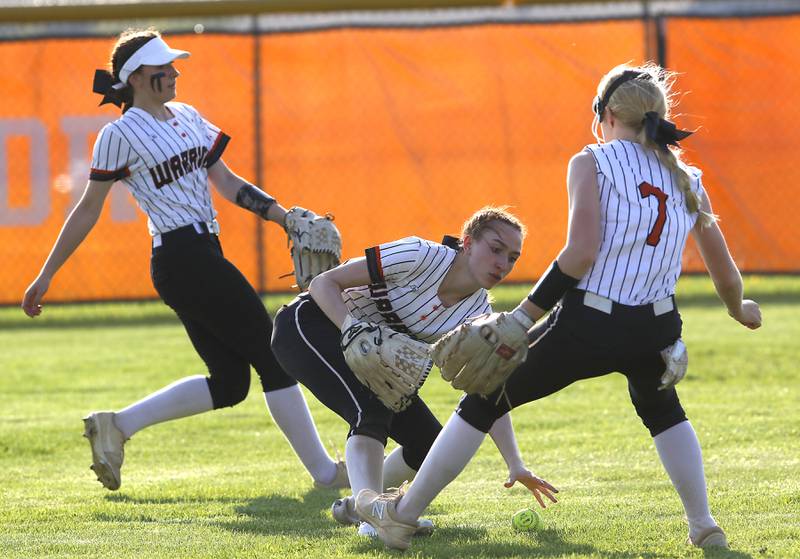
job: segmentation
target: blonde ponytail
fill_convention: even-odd
[[[656,120],[670,118],[672,76],[662,68],[652,64],[648,64],[640,67],[618,66],[605,76],[598,87],[598,98],[602,98],[609,85],[625,71],[634,70],[640,73],[645,78],[632,79],[619,85],[607,101],[607,108],[625,125],[637,131],[636,142],[649,149],[653,150],[661,163],[668,168],[677,181],[678,188],[683,194],[687,210],[692,214],[699,213],[698,220],[702,228],[712,224],[717,220],[715,215],[701,210],[701,200],[697,193],[691,189],[691,177],[681,164],[679,148],[659,145],[648,136],[645,123],[651,117]],[[684,136],[677,136],[678,140],[689,135],[688,131],[678,131]],[[675,126],[662,120],[660,125],[669,125],[675,133]],[[674,136],[668,143],[677,144]]]
[[[698,221],[701,227],[706,227],[716,222],[716,216],[707,212],[700,210],[700,200],[698,194],[691,189],[691,178],[688,173],[683,167],[679,165],[679,156],[671,148],[665,152],[659,149],[655,149],[656,154],[660,162],[666,166],[677,180],[677,184],[680,190],[683,194],[687,209],[691,213],[699,212]]]

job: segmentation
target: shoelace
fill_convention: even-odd
[[[387,488],[386,492],[379,495],[379,500],[393,501],[397,499],[398,497],[402,498],[406,492],[410,483],[407,479],[398,487],[393,487]]]

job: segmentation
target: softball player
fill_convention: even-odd
[[[680,348],[681,322],[673,297],[687,235],[693,234],[717,290],[732,318],[751,329],[759,328],[762,319],[757,303],[743,299],[742,280],[714,218],[698,169],[683,164],[670,147],[690,134],[669,123],[669,84],[664,70],[654,66],[636,68],[621,66],[610,71],[599,84],[594,129],[599,124],[603,140],[587,147],[571,159],[568,170],[569,222],[567,245],[520,306],[534,321],[556,306],[546,321],[530,330],[530,348],[526,361],[512,373],[504,386],[486,399],[467,394],[433,446],[411,488],[402,496],[363,492],[357,496],[357,512],[374,526],[386,544],[407,548],[414,521],[445,486],[457,476],[477,450],[493,421],[510,410],[553,393],[576,381],[617,371],[626,375],[632,403],[654,440],[658,454],[683,504],[689,523],[689,542],[700,547],[727,546],[726,536],[709,511],[700,444],[672,385],[680,378],[667,375],[662,350]],[[533,493],[544,507],[540,493],[552,497],[546,488],[538,487]],[[384,511],[380,519],[374,511]]]
[[[349,423],[350,428],[345,448],[345,458],[353,494],[364,488],[379,490],[412,479],[442,426],[418,395],[407,409],[395,414],[358,380],[347,365],[339,342],[341,328],[348,314],[357,320],[385,325],[425,342],[432,342],[466,320],[491,311],[487,290],[502,280],[512,269],[520,253],[525,228],[514,216],[498,208],[483,208],[464,223],[461,247],[456,239],[448,238],[448,246],[412,237],[366,249],[365,257],[352,260],[314,278],[308,293],[301,295],[277,313],[272,341],[273,350],[284,370],[311,390],[320,401]],[[522,463],[514,438],[509,414],[500,414],[490,432],[508,465],[511,482],[526,479],[530,474]],[[342,524],[357,524],[352,497],[335,501],[332,510],[333,517]],[[387,437],[394,439],[400,446],[383,462]],[[420,527],[430,531],[430,524],[415,526],[415,533]]]
[[[316,482],[322,486],[347,487],[343,462],[334,462],[323,448],[297,381],[285,374],[269,348],[272,323],[257,293],[233,264],[224,258],[218,237],[219,227],[207,184],[209,178],[223,197],[269,221],[281,224],[286,211],[275,200],[231,171],[221,158],[230,138],[206,120],[191,106],[170,101],[175,97],[178,73],[172,61],[188,57],[190,53],[169,48],[156,30],[148,29],[122,32],[111,54],[112,73],[97,71],[94,91],[104,93],[104,101],[124,107],[122,117],[103,128],[95,142],[90,179],[82,198],[70,214],[41,272],[25,293],[22,308],[31,317],[38,316],[51,279],[94,226],[113,182],[120,181],[127,186],[147,216],[152,242],[151,274],[154,286],[165,303],[175,311],[210,374],[186,377],[117,412],[94,412],[85,419],[85,435],[90,439],[94,470],[103,485],[113,491],[120,487],[124,442],[137,432],[150,425],[237,404],[245,398],[249,389],[251,364],[259,375],[269,411]]]

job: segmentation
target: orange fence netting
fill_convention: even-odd
[[[598,79],[611,67],[624,61],[641,62],[645,46],[642,21],[614,21],[460,26],[420,29],[350,29],[266,35],[207,34],[166,36],[172,47],[192,51],[192,58],[176,63],[180,71],[178,100],[192,104],[233,138],[223,158],[235,172],[257,183],[286,206],[298,205],[334,214],[344,239],[344,257],[360,256],[366,247],[412,234],[433,239],[459,231],[461,222],[483,204],[510,205],[530,229],[523,254],[510,280],[530,281],[542,272],[563,244],[566,228],[565,170],[569,158],[592,140],[590,107]],[[797,76],[788,71],[800,48],[792,38],[800,26],[798,18],[744,19],[670,19],[667,27],[668,67],[681,72],[677,86],[684,92],[678,125],[702,128],[686,142],[688,158],[705,170],[705,181],[735,257],[745,270],[796,271],[800,268],[800,246],[790,233],[793,205],[785,192],[797,172],[791,162],[800,142],[793,124],[796,105],[780,97],[783,91],[797,91]],[[95,132],[119,113],[110,105],[99,108],[90,87],[93,70],[105,64],[113,39],[73,38],[0,42],[0,208],[0,255],[5,265],[0,275],[0,303],[16,303],[43,263],[69,210],[84,189]],[[54,279],[48,300],[91,300],[154,297],[148,273],[149,242],[144,219],[121,184],[116,184],[94,231]],[[292,281],[278,277],[292,269],[282,229],[270,223],[259,228],[255,216],[216,197],[225,252],[259,290],[288,290]],[[686,261],[690,270],[702,268],[691,250]],[[37,72],[19,72],[20,61]]]

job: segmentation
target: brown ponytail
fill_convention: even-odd
[[[140,29],[129,28],[121,33],[112,50],[109,63],[110,70],[97,70],[94,77],[93,91],[104,96],[100,104],[112,103],[121,108],[123,114],[133,105],[133,89],[127,84],[119,89],[115,89],[111,86],[120,82],[119,75],[124,65],[133,54],[146,43],[161,34],[154,28]]]

